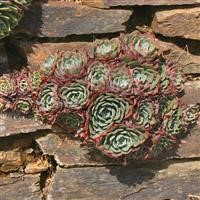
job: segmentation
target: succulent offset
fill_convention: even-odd
[[[93,143],[96,147],[100,151],[110,157],[117,158],[129,156],[139,159],[145,159],[158,154],[165,150],[169,149],[180,135],[185,135],[191,125],[195,124],[199,116],[200,104],[185,106],[177,96],[183,91],[184,76],[169,61],[164,58],[152,35],[141,33],[137,31],[130,34],[122,35],[118,38],[107,40],[98,40],[91,46],[83,50],[72,52],[59,52],[48,57],[39,67],[35,67],[31,69],[24,69],[11,75],[6,74],[0,77],[0,109],[4,112],[8,110],[12,110],[27,116],[32,115],[39,120],[54,125],[58,125],[65,129],[67,133],[72,134],[76,137],[80,138],[84,143]]]
[[[1,0],[0,3],[0,39],[5,37],[9,35],[10,31],[16,27],[21,19],[23,15],[24,10],[29,6],[32,0]]]

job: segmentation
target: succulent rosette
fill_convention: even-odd
[[[160,69],[161,79],[161,80],[160,84],[163,92],[166,93],[172,93],[177,94],[175,93],[180,92],[184,90],[183,84],[185,80],[182,73],[181,73],[176,69],[172,66],[165,64],[163,64]]]
[[[57,78],[58,76],[58,80],[60,80],[73,77],[82,77],[86,69],[85,68],[88,61],[87,55],[83,52],[65,52],[59,60],[58,60],[55,71],[54,73]]]
[[[183,118],[183,109],[180,107],[177,108],[177,109],[173,111],[171,115],[165,118],[163,122],[163,129],[166,134],[166,135],[170,136],[175,137],[180,134],[185,133],[186,129],[186,128]]]
[[[154,95],[158,94],[159,90],[160,74],[155,70],[151,68],[144,66],[139,66],[141,67],[137,67],[133,68],[132,76],[133,78],[134,83],[133,87],[134,91],[134,94],[137,95],[145,96]]]
[[[29,85],[28,74],[27,70],[23,69],[24,70],[19,71],[21,72],[15,73],[16,81],[19,95],[20,94],[24,94],[31,91],[31,89]]]
[[[44,60],[40,66],[40,70],[45,76],[49,76],[53,74],[57,61],[60,57],[59,53],[55,53],[57,54],[53,54],[49,56]]]
[[[50,82],[42,85],[40,91],[38,92],[37,101],[36,100],[37,107],[36,114],[40,116],[40,115],[51,122],[51,121],[54,122],[57,112],[61,110],[62,108],[62,104],[57,94],[58,92],[58,88],[57,84],[53,83],[54,82]]]
[[[92,89],[96,89],[105,88],[109,78],[109,70],[107,65],[98,61],[96,62],[95,62],[89,67],[88,74],[88,81],[89,83],[92,87]]]
[[[156,117],[158,113],[158,105],[157,103],[152,101],[147,101],[146,100],[139,102],[137,105],[137,107],[134,113],[133,120],[133,124],[135,124],[137,126],[148,129],[148,128],[152,128],[153,126],[157,124],[157,120]]]
[[[10,31],[16,27],[21,19],[23,15],[23,10],[27,7],[24,7],[30,5],[31,0],[1,0],[0,3],[0,39],[5,37],[9,35]]]
[[[4,75],[0,77],[0,96],[9,97],[10,97],[16,94],[16,86],[15,81],[13,76],[8,74],[4,74]]]
[[[13,108],[14,110],[22,114],[27,115],[31,113],[32,109],[33,102],[32,101],[30,98],[18,98],[15,102]]]
[[[124,42],[126,47],[124,47],[125,49],[125,56],[127,56],[135,60],[136,59],[140,60],[140,57],[146,58],[150,57],[153,59],[158,53],[157,49],[153,42],[150,40],[152,40],[150,37],[148,38],[144,36],[140,33],[136,31],[134,33],[128,34],[124,36],[121,36],[123,41]],[[133,57],[130,57],[131,56]]]
[[[120,94],[132,95],[132,93],[133,79],[131,75],[131,71],[127,68],[123,67],[118,67],[114,69],[111,75],[110,82],[110,86],[112,90],[116,91],[122,93]]]
[[[64,104],[65,108],[78,110],[82,108],[89,102],[89,91],[85,84],[84,84],[80,82],[73,82],[69,84],[66,84],[60,88],[59,93],[60,97]]]
[[[129,154],[131,152],[135,150],[139,145],[143,144],[146,139],[146,137],[140,130],[133,128],[135,127],[129,128],[125,126],[118,126],[108,133],[99,143],[97,147],[103,151],[106,155],[113,157],[118,157]]]
[[[200,115],[200,104],[194,104],[187,106],[184,110],[184,121],[186,125],[188,125],[195,124],[197,120]]]
[[[24,69],[11,75],[6,74],[0,77],[0,111],[13,110],[28,116],[32,116],[52,125],[58,125],[65,129],[68,133],[72,133],[87,144],[93,144],[104,153],[109,156],[115,158],[122,157],[138,159],[146,159],[159,154],[164,150],[169,149],[173,143],[175,143],[178,136],[186,132],[198,120],[200,107],[199,104],[187,106],[181,103],[178,92],[182,92],[183,86],[184,78],[170,61],[166,60],[152,35],[148,33],[143,34],[137,31],[111,40],[97,40],[92,47],[82,51],[68,52],[58,52],[54,55],[50,55],[39,67]],[[0,29],[0,38],[9,33],[11,26],[11,20],[14,15],[9,12],[16,13],[16,17],[21,14],[14,11],[12,5],[17,5],[17,11],[29,2],[29,0],[3,0],[0,2]],[[1,14],[3,13],[7,13],[2,18]],[[5,4],[9,9],[4,9]]]
[[[159,155],[166,150],[168,150],[172,148],[172,144],[174,143],[174,140],[166,136],[160,135],[162,136],[157,136],[156,140],[154,141],[153,145],[149,151],[148,156],[149,157],[155,157]]]
[[[28,74],[28,83],[32,93],[34,93],[39,90],[41,85],[44,78],[44,76],[40,70],[38,69],[32,69],[34,70],[30,70]]]
[[[162,90],[162,92],[166,92],[167,90],[167,92],[172,88],[168,87],[172,84],[171,83],[169,79],[169,76],[168,76],[170,72],[170,68],[169,70],[168,67],[166,64],[162,64],[160,67],[160,75],[161,79],[160,82],[160,86]]]
[[[103,40],[96,40],[95,43],[95,48],[94,53],[96,58],[103,60],[110,60],[116,58],[120,52],[120,42],[118,38],[114,38],[110,40],[107,39]]]
[[[174,87],[175,92],[179,93],[183,91],[184,90],[184,86],[183,84],[185,81],[185,79],[182,73],[176,69],[173,69],[173,73],[171,73],[170,78]]]
[[[176,96],[168,95],[164,95],[166,96],[162,96],[159,100],[159,115],[163,118],[164,118],[171,115],[174,110],[176,110],[180,104],[179,100]]]
[[[2,97],[0,97],[0,112],[8,111],[6,110],[10,108],[11,108],[10,103],[11,102]]]
[[[131,109],[130,103],[122,98],[119,97],[111,94],[103,94],[96,98],[96,99],[92,105],[89,112],[88,116],[89,118],[88,122],[89,130],[89,136],[91,139],[95,139],[106,133],[107,130],[117,123],[120,123],[130,115]]]
[[[81,130],[83,122],[84,121],[82,116],[80,114],[73,112],[74,113],[70,112],[62,112],[60,113],[59,113],[56,119],[55,124],[56,124],[63,128],[69,132],[75,134],[79,133]]]

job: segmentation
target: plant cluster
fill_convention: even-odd
[[[10,31],[14,29],[19,23],[23,15],[24,11],[30,4],[31,0],[1,0],[0,3],[0,39],[1,39],[9,35]]]
[[[145,159],[158,154],[167,149],[175,142],[178,137],[185,134],[190,126],[196,122],[199,114],[200,105],[192,105],[186,106],[181,102],[179,97],[183,90],[184,76],[174,67],[173,63],[164,58],[161,50],[156,43],[155,39],[150,33],[143,34],[136,31],[130,34],[123,34],[118,38],[102,40],[96,40],[91,48],[79,51],[71,52],[59,52],[50,56],[39,66],[34,68],[22,70],[13,74],[6,74],[0,77],[0,107],[2,111],[12,110],[27,116],[31,115],[47,123],[60,125],[68,132],[79,138],[86,143],[92,143],[101,151],[110,157],[119,158],[128,155],[137,159]]]

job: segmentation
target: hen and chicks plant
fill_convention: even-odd
[[[137,31],[130,34],[123,34],[118,38],[102,40],[96,40],[93,45],[86,49],[73,52],[59,52],[48,57],[40,66],[22,70],[13,74],[6,74],[0,77],[0,106],[2,111],[12,110],[27,116],[31,115],[45,123],[54,124],[58,125],[65,129],[67,133],[72,134],[76,137],[80,138],[84,143],[92,143],[103,153],[112,158],[118,158],[126,156],[132,157],[136,159],[145,159],[158,154],[167,149],[174,143],[179,136],[185,135],[191,125],[195,124],[199,115],[200,105],[184,105],[181,101],[179,97],[183,90],[184,77],[174,66],[172,62],[168,61],[163,55],[153,36],[149,33],[143,34]]]

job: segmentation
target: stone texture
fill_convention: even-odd
[[[57,149],[55,155],[55,159],[58,164],[63,167],[83,166],[95,166],[110,165],[115,163],[116,165],[116,161],[114,161],[101,154],[91,147],[85,146],[85,147],[81,145],[81,144],[79,141],[67,138],[63,141],[63,142]]]
[[[132,13],[131,11],[127,10],[113,9],[109,10],[105,10],[87,7],[88,6],[81,6],[70,4],[66,2],[61,2],[56,1],[52,2],[46,3],[35,2],[31,9],[27,12],[21,23],[21,25],[16,29],[16,33],[21,33],[26,34],[32,37],[64,37],[70,35],[90,34],[95,33],[110,33],[122,31],[125,31],[126,27],[123,24],[128,20]]]
[[[197,8],[174,9],[170,10],[165,10],[156,12],[151,26],[154,32],[157,33],[161,34],[168,37],[179,37],[191,39],[200,40],[200,7],[195,7]]]
[[[92,6],[92,7],[107,8],[115,6],[126,6],[143,5],[153,5],[157,6],[162,5],[183,5],[196,4],[200,4],[200,1],[198,0],[158,0],[160,1],[156,0],[82,0],[82,4]]]
[[[191,104],[200,103],[200,80],[196,80],[198,81],[189,81],[185,83],[185,85],[184,90],[185,94],[182,98],[182,101],[187,104]]]
[[[33,120],[20,117],[15,117],[4,114],[0,114],[0,137],[4,137],[6,136],[18,134],[23,133],[28,133],[37,131],[38,130],[49,129],[52,127],[49,125],[45,125],[40,122]]]
[[[0,172],[9,173],[7,172],[15,171],[19,170],[23,165],[24,164],[23,161],[24,161],[22,155],[22,153],[21,152],[13,151],[0,151]]]
[[[187,199],[188,195],[199,193],[200,177],[200,161],[193,161],[195,162],[175,163],[156,163],[150,166],[147,165],[142,167],[140,165],[138,168],[129,166],[130,167],[119,167],[115,166],[111,167],[90,167],[66,169],[58,168],[57,172],[54,177],[46,200],[76,200],[80,199],[89,200],[105,200],[109,199],[116,200],[122,199],[131,200],[136,200],[147,199],[151,200],[172,199],[180,200]]]
[[[37,138],[36,141],[38,144],[43,153],[43,154],[54,155],[57,149],[61,144],[63,140],[64,139],[61,139],[58,135],[51,133],[47,135],[42,137]]]
[[[164,42],[159,40],[158,42],[159,42],[162,47],[164,51],[164,56],[168,59],[172,60],[175,64],[175,66],[182,70],[184,74],[200,74],[200,55],[195,55],[189,52],[186,48],[184,49],[179,47],[173,43],[169,42]]]
[[[74,51],[78,49],[90,48],[91,44],[92,43],[86,42],[78,42],[58,43],[38,43],[24,42],[19,40],[15,40],[14,42],[19,51],[23,57],[27,60],[29,65],[32,66],[34,66],[41,65],[48,56],[54,54],[59,50],[60,51]]]
[[[42,196],[40,191],[39,184],[40,179],[39,174],[37,175],[33,175],[25,176],[18,178],[4,178],[0,179],[0,199],[3,200],[38,200],[42,199]]]

